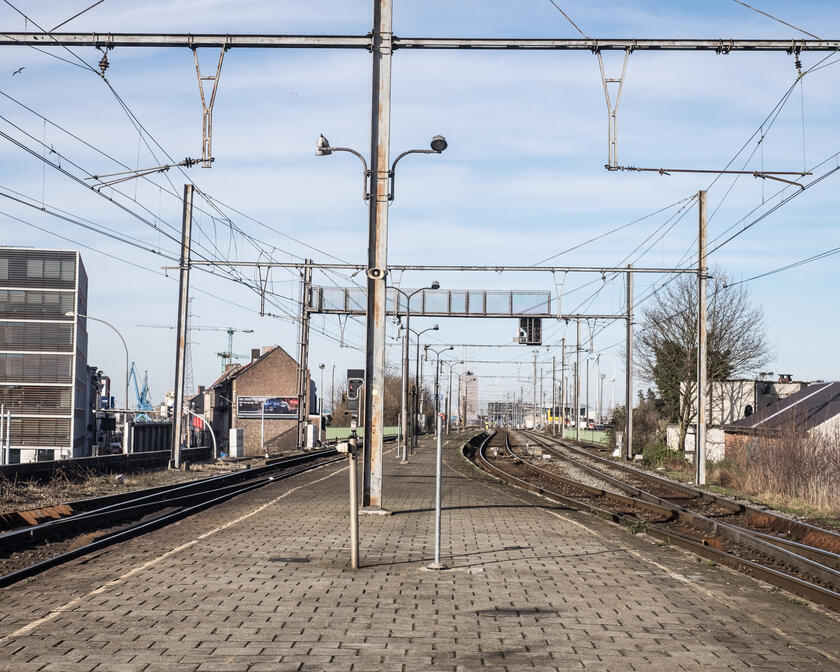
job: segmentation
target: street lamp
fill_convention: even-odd
[[[328,156],[337,151],[348,152],[358,157],[363,162],[363,197],[365,201],[370,200],[370,193],[368,189],[368,180],[371,174],[364,156],[359,152],[351,148],[343,147],[333,147],[324,135],[320,134],[316,144],[315,156]],[[394,200],[395,184],[395,171],[397,163],[404,157],[410,154],[441,154],[448,146],[446,139],[441,135],[435,135],[431,140],[429,149],[412,149],[401,153],[394,160],[388,173],[388,177],[390,181],[390,192],[387,197],[389,202]]]
[[[415,449],[418,441],[417,420],[420,412],[419,401],[420,387],[422,383],[420,379],[420,357],[419,353],[420,347],[420,336],[427,331],[434,330],[439,330],[439,324],[434,324],[433,326],[422,330],[418,332],[414,332],[417,337],[416,346],[415,388],[414,403],[414,417],[412,423],[413,430],[412,433],[412,444]]]
[[[441,365],[445,365],[449,366],[449,382],[446,413],[446,429],[445,433],[448,435],[450,433],[451,419],[452,383],[452,378],[454,366],[461,364],[465,364],[463,360],[449,362],[445,361],[441,361]]]
[[[128,411],[129,403],[128,399],[129,377],[130,366],[129,365],[129,354],[126,342],[119,330],[112,324],[100,318],[92,317],[88,315],[80,314],[75,311],[67,311],[64,316],[78,319],[83,318],[102,323],[114,330],[120,339],[125,351],[125,407],[126,411],[125,415],[123,443],[123,449],[124,453],[128,454]]]
[[[439,350],[431,349],[428,344],[424,346],[427,359],[429,350],[436,355],[435,380],[435,415],[439,414],[439,382],[440,360],[440,355],[444,352],[454,349],[454,346],[443,347]],[[437,430],[437,424],[436,426],[436,432]]]
[[[403,367],[404,373],[401,400],[401,412],[403,437],[402,456],[402,463],[407,463],[408,459],[408,413],[409,377],[408,373],[409,359],[410,315],[410,300],[414,295],[427,289],[438,290],[441,286],[437,281],[433,281],[429,287],[421,288],[409,293],[396,287],[391,288],[406,298],[406,330],[403,351]]]

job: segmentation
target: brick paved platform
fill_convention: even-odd
[[[835,670],[840,669],[840,624],[838,620],[757,582],[599,520],[508,487],[476,471],[460,457],[455,438],[445,450],[443,536],[444,560],[453,570],[436,573],[425,569],[433,554],[433,452],[428,442],[409,466],[399,465],[392,451],[386,454],[385,504],[395,515],[361,518],[362,570],[348,570],[347,474],[344,467],[327,467],[266,487],[173,526],[50,571],[24,583],[0,591],[0,670],[158,671],[436,670]]]

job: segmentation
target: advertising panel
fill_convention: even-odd
[[[244,396],[237,396],[237,415],[241,418],[292,419],[296,419],[298,414],[298,398],[286,396],[282,397]],[[264,417],[263,414],[263,404],[264,406]]]

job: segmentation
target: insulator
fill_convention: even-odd
[[[104,53],[98,64],[100,72],[103,77],[105,73],[109,66],[109,62],[107,57],[107,53]]]

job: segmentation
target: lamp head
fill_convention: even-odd
[[[328,141],[322,133],[320,135],[316,143],[316,156],[323,156],[332,154],[332,150]]]
[[[454,346],[449,346],[448,350],[454,350]]]
[[[436,153],[441,153],[447,148],[448,144],[446,140],[443,136],[439,135],[435,135],[432,139],[430,145],[431,149]]]
[[[434,330],[439,330],[439,326],[440,325],[436,324],[431,328]]]
[[[76,317],[76,312],[74,311],[68,311],[64,313],[66,317]]]
[[[435,280],[431,284],[431,289],[433,290],[437,290],[441,287],[440,286],[439,282]]]

